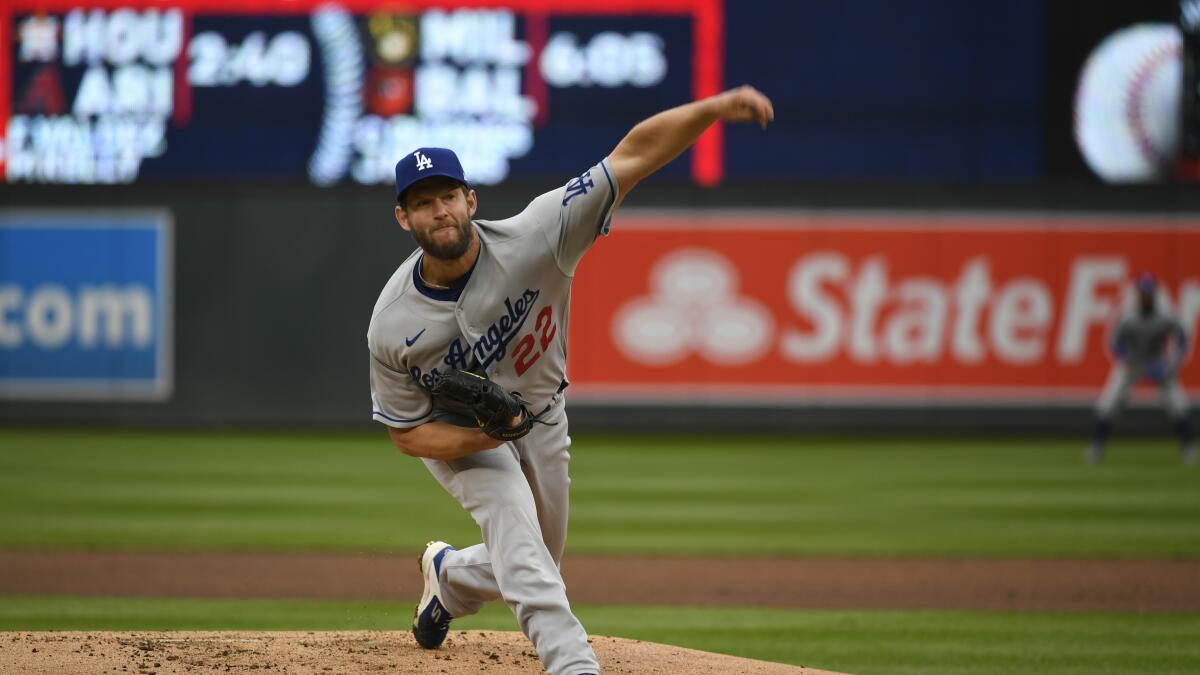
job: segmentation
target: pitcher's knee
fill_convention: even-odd
[[[492,529],[499,528],[510,534],[523,536],[528,535],[534,537],[540,541],[541,535],[536,509],[531,499],[527,500],[511,496],[496,500],[489,509],[474,514],[476,522],[485,533]]]

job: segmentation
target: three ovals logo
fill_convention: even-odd
[[[736,266],[720,253],[705,248],[683,248],[663,256],[652,268],[649,293],[632,299],[620,307],[612,321],[612,335],[619,350],[634,362],[650,366],[663,366],[677,363],[694,354],[715,365],[738,366],[759,359],[771,348],[775,332],[774,321],[769,310],[757,300],[739,294],[739,276]]]

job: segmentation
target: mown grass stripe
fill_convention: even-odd
[[[626,637],[742,656],[868,675],[996,675],[1034,672],[1061,675],[1115,675],[1136,672],[1177,675],[1200,671],[1200,614],[1104,614],[940,611],[859,611],[582,605],[574,608],[591,634]],[[411,611],[408,603],[138,598],[79,598],[0,596],[0,630],[407,630]],[[516,621],[504,605],[492,604],[478,615],[454,621],[454,629],[517,630]]]
[[[863,555],[1200,557],[1200,472],[1182,467],[1171,439],[1116,439],[1106,465],[1091,468],[1082,462],[1080,439],[900,439],[592,437],[577,438],[573,449],[570,551],[604,554],[737,553],[744,550],[789,555]],[[408,550],[433,537],[466,545],[478,539],[478,528],[415,460],[399,455],[381,434],[313,434],[21,430],[0,430],[0,548],[88,548],[182,550]]]

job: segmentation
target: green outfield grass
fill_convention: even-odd
[[[1081,440],[898,440],[759,438],[636,438],[582,436],[574,445],[570,551],[596,553],[1021,556],[1200,556],[1200,470],[1182,467],[1171,440],[1119,440],[1111,445],[1111,461],[1097,468],[1083,465]],[[433,536],[462,544],[478,540],[477,528],[416,460],[397,454],[381,431],[371,435],[0,430],[0,547],[27,549],[110,549],[409,550]]]
[[[588,606],[575,607],[591,634],[627,637],[749,657],[867,675],[997,675],[1013,673],[1054,673],[1058,675],[1113,675],[1137,672],[1164,675],[1194,673],[1200,670],[1200,615],[1001,613],[946,611],[856,611]],[[274,601],[0,597],[0,630],[406,630],[411,614],[407,604],[351,602]],[[507,608],[494,603],[478,616],[456,621],[455,629],[518,630]]]

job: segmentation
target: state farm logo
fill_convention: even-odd
[[[615,314],[612,326],[613,337],[618,348],[625,356],[638,363],[655,366],[672,365],[694,354],[712,363],[727,366],[745,364],[759,359],[771,349],[775,332],[772,314],[762,303],[738,293],[739,275],[735,266],[725,257],[711,250],[699,248],[688,248],[675,251],[661,258],[650,272],[650,294],[629,300]]]
[[[1078,255],[1062,264],[1064,271],[1042,278],[1031,274],[997,273],[990,255],[977,255],[960,261],[943,263],[939,273],[897,274],[890,256],[877,253],[860,259],[835,250],[811,251],[794,262],[786,272],[783,289],[764,288],[763,303],[740,293],[741,276],[753,276],[757,270],[738,267],[734,258],[710,249],[689,247],[669,252],[651,265],[649,292],[627,301],[615,311],[610,328],[618,353],[638,365],[666,367],[694,356],[719,367],[738,368],[760,363],[806,366],[839,362],[862,366],[885,364],[903,367],[950,363],[973,367],[988,363],[1029,368],[1083,363],[1095,336],[1104,334],[1127,300],[1132,269],[1120,256]],[[1189,333],[1200,319],[1200,279],[1184,278],[1173,293],[1164,287],[1164,306],[1172,307]]]

